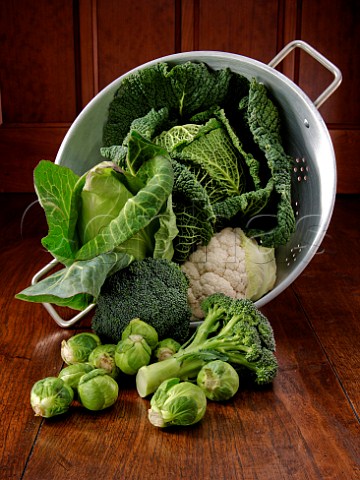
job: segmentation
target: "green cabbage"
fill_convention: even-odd
[[[227,68],[215,71],[202,62],[189,62],[173,66],[162,62],[130,74],[122,81],[109,107],[109,114],[104,129],[102,154],[127,170],[126,157],[129,136],[134,130],[154,143],[165,148],[173,161],[186,167],[193,176],[185,182],[176,182],[176,174],[184,175],[175,167],[175,184],[178,188],[173,206],[177,221],[178,233],[175,246],[175,259],[181,261],[200,244],[206,245],[213,233],[227,226],[242,228],[248,236],[256,237],[262,245],[274,248],[287,243],[295,229],[295,218],[291,202],[291,158],[286,154],[282,145],[280,132],[281,126],[279,111],[264,85],[254,79],[249,80]],[[189,181],[194,183],[193,192],[199,192],[201,187],[211,207],[211,216],[207,218],[194,201],[194,209],[189,208]],[[181,201],[181,185],[186,186],[186,193]]]
[[[202,126],[195,125],[177,126],[153,139],[154,143],[167,149],[172,157],[186,165],[190,170],[194,172],[197,178],[206,189],[209,196],[213,202],[224,199],[230,196],[241,194],[246,186],[239,155],[222,123],[212,118]]]
[[[57,305],[64,305],[77,309],[83,309],[96,299],[106,278],[118,270],[126,267],[135,259],[140,259],[150,256],[171,260],[174,252],[172,242],[177,233],[176,221],[172,206],[172,194],[174,175],[170,159],[164,150],[145,140],[138,133],[133,133],[130,138],[127,156],[128,171],[126,173],[113,163],[105,161],[79,177],[66,167],[55,164],[49,161],[41,161],[34,171],[35,187],[41,204],[45,212],[49,229],[48,234],[42,241],[44,246],[65,267],[17,294],[17,298],[28,301],[53,303]]]

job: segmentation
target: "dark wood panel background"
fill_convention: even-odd
[[[333,139],[338,165],[338,193],[360,193],[360,169],[356,166],[360,146],[359,39],[360,3],[356,0],[255,0],[228,0],[224,2],[214,2],[210,0],[70,0],[13,0],[0,3],[0,191],[33,191],[32,170],[41,158],[54,159],[63,137],[78,113],[97,92],[118,76],[144,62],[165,55],[181,51],[209,49],[235,52],[268,63],[283,46],[295,38],[307,41],[342,70],[344,83],[320,109]],[[299,85],[314,101],[332,79],[327,71],[306,54],[294,52],[279,68]]]

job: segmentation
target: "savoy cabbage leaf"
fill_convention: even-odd
[[[121,145],[131,129],[131,125],[134,120],[146,116],[152,109],[159,110],[165,107],[169,109],[169,119],[175,123],[183,123],[199,110],[208,108],[219,103],[225,98],[232,75],[230,69],[223,69],[215,72],[203,63],[188,62],[171,67],[166,63],[161,62],[150,67],[145,68],[125,77],[122,81],[109,107],[108,119],[104,127],[103,140],[104,146]]]
[[[291,203],[291,159],[285,152],[281,140],[280,119],[279,112],[269,97],[265,86],[255,80],[251,80],[248,97],[245,97],[240,104],[240,109],[243,110],[245,119],[253,136],[254,141],[264,153],[270,173],[272,182],[276,195],[276,200],[275,205],[270,212],[263,212],[267,215],[272,214],[276,224],[267,230],[258,227],[249,230],[249,234],[258,238],[264,246],[277,246],[286,244],[289,240],[291,235],[295,230],[296,222],[294,212]],[[257,225],[262,223],[256,220]]]
[[[212,204],[206,190],[187,167],[173,159],[172,164],[174,172],[174,183],[172,196],[174,204],[174,212],[176,212],[176,225],[178,229],[178,235],[173,239],[174,251],[174,255],[173,260],[181,263],[185,261],[193,250],[199,245],[207,245],[214,234],[215,216]]]
[[[243,187],[241,167],[239,169],[237,154],[226,132],[220,123],[215,119],[211,119],[204,125],[189,124],[175,127],[153,139],[154,142],[167,148],[172,158],[187,166],[197,179],[206,189],[210,198],[213,202],[217,199],[222,199],[233,194],[239,194]]]

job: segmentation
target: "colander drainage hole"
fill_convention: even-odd
[[[294,173],[297,175],[297,181],[299,182],[303,181],[307,181],[308,177],[309,168],[306,164],[306,160],[303,156],[302,158],[296,158],[295,160],[296,164],[293,168]]]
[[[294,208],[294,212],[296,217],[299,216],[299,202],[297,201],[295,201]]]
[[[302,248],[300,244],[299,243],[296,247],[292,247],[290,250],[290,255],[285,258],[286,266],[289,267],[290,267],[291,263],[293,263],[297,261],[297,254],[301,252],[302,250]]]

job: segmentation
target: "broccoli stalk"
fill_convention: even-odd
[[[169,378],[176,377],[182,380],[193,380],[204,365],[213,360],[222,360],[230,363],[244,371],[249,372],[255,383],[261,385],[269,383],[275,378],[278,366],[275,354],[275,341],[272,328],[267,318],[256,308],[254,303],[245,299],[233,299],[223,294],[218,293],[209,296],[202,302],[202,307],[206,315],[204,321],[200,324],[191,338],[181,347],[179,351],[167,359],[141,368],[137,373],[136,382],[138,392],[141,397],[145,397],[153,393],[162,382]]]

